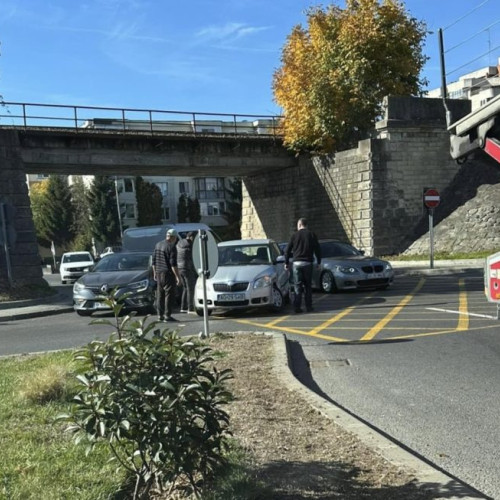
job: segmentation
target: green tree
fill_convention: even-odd
[[[143,226],[158,225],[162,224],[162,207],[163,197],[160,189],[156,184],[145,181],[139,175],[135,180],[137,209],[137,226]]]
[[[188,197],[188,203],[187,207],[188,217],[189,222],[194,223],[200,222],[201,220],[201,212],[200,205],[198,199],[194,198]]]
[[[179,200],[177,206],[177,222],[182,223],[187,222],[188,218],[188,196],[184,193],[180,195]]]
[[[72,250],[92,250],[92,238],[89,201],[85,184],[81,176],[75,176],[73,179],[73,183],[71,186],[71,192],[74,209],[74,214],[73,231],[75,236],[71,246]]]
[[[383,98],[387,95],[420,95],[427,80],[418,77],[427,59],[422,53],[427,26],[409,15],[401,1],[393,0],[346,0],[344,10],[332,4],[325,10],[319,7],[310,8],[307,13],[307,30],[299,25],[294,27],[282,50],[282,66],[274,73],[273,84],[274,99],[284,110],[283,131],[285,145],[291,149],[327,152],[350,147],[359,139],[365,137],[373,128],[376,117],[381,115]]]
[[[226,188],[226,207],[227,209],[223,214],[228,224],[224,231],[225,239],[231,240],[241,238],[241,226],[242,204],[242,182],[240,178],[236,178],[229,181],[228,185]]]
[[[120,239],[120,231],[114,182],[108,177],[104,176],[95,176],[90,188],[88,195],[91,219],[91,227],[92,237],[103,246],[110,246],[119,243]]]
[[[53,241],[56,246],[65,248],[70,243],[74,236],[74,209],[71,197],[71,191],[68,185],[66,176],[54,175],[50,175],[47,181],[44,195],[38,208],[37,220],[39,235],[42,239],[49,242]]]
[[[43,180],[43,181],[31,184],[29,194],[30,198],[30,202],[33,220],[38,242],[42,247],[50,248],[51,242],[42,236],[42,226],[41,222],[42,218],[42,212],[41,208],[46,197],[48,180]]]

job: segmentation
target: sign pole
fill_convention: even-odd
[[[208,270],[207,245],[207,236],[205,230],[199,230],[199,245],[201,261],[201,268],[203,291],[203,306],[204,328],[204,332],[199,334],[201,338],[209,338],[209,330],[208,311],[207,302],[206,281]]]
[[[429,232],[430,254],[430,269],[434,269],[434,232],[433,215],[434,209],[429,207],[428,211],[429,215]]]

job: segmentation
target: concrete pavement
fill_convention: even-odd
[[[488,498],[467,485],[443,472],[414,454],[345,410],[325,400],[298,381],[293,374],[293,361],[288,350],[287,341],[285,335],[274,333],[273,337],[274,349],[274,369],[283,384],[302,395],[305,400],[325,416],[355,435],[370,448],[390,462],[405,470],[413,472],[420,487],[429,491],[429,498],[437,499],[473,499]],[[41,299],[0,303],[0,322],[4,322],[63,313],[72,311],[71,299],[61,294]],[[434,275],[459,272],[468,269],[483,269],[485,259],[472,259],[474,260],[435,261],[431,270],[429,261],[407,261],[391,262],[397,275],[412,274]]]

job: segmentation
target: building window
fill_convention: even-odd
[[[189,194],[189,182],[179,182],[179,193],[182,194]]]
[[[135,209],[135,204],[125,204],[124,206],[125,208],[124,218],[134,219],[136,218]]]
[[[195,180],[196,184],[197,198],[200,200],[206,200],[225,199],[225,189],[224,178],[201,178]]]
[[[163,197],[167,197],[168,195],[168,182],[156,182],[153,184],[156,184],[160,190]]]
[[[222,215],[225,211],[225,202],[201,202],[200,205],[200,212],[202,216],[218,216]]]
[[[162,207],[162,219],[165,220],[170,220],[170,207],[166,206],[168,207]]]
[[[123,179],[124,185],[124,192],[128,192],[133,193],[134,191],[134,183],[133,179],[129,178],[125,178]]]

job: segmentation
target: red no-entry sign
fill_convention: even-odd
[[[424,205],[428,208],[433,208],[437,207],[440,203],[440,197],[439,192],[435,189],[427,189],[424,193],[423,202],[424,200]]]

